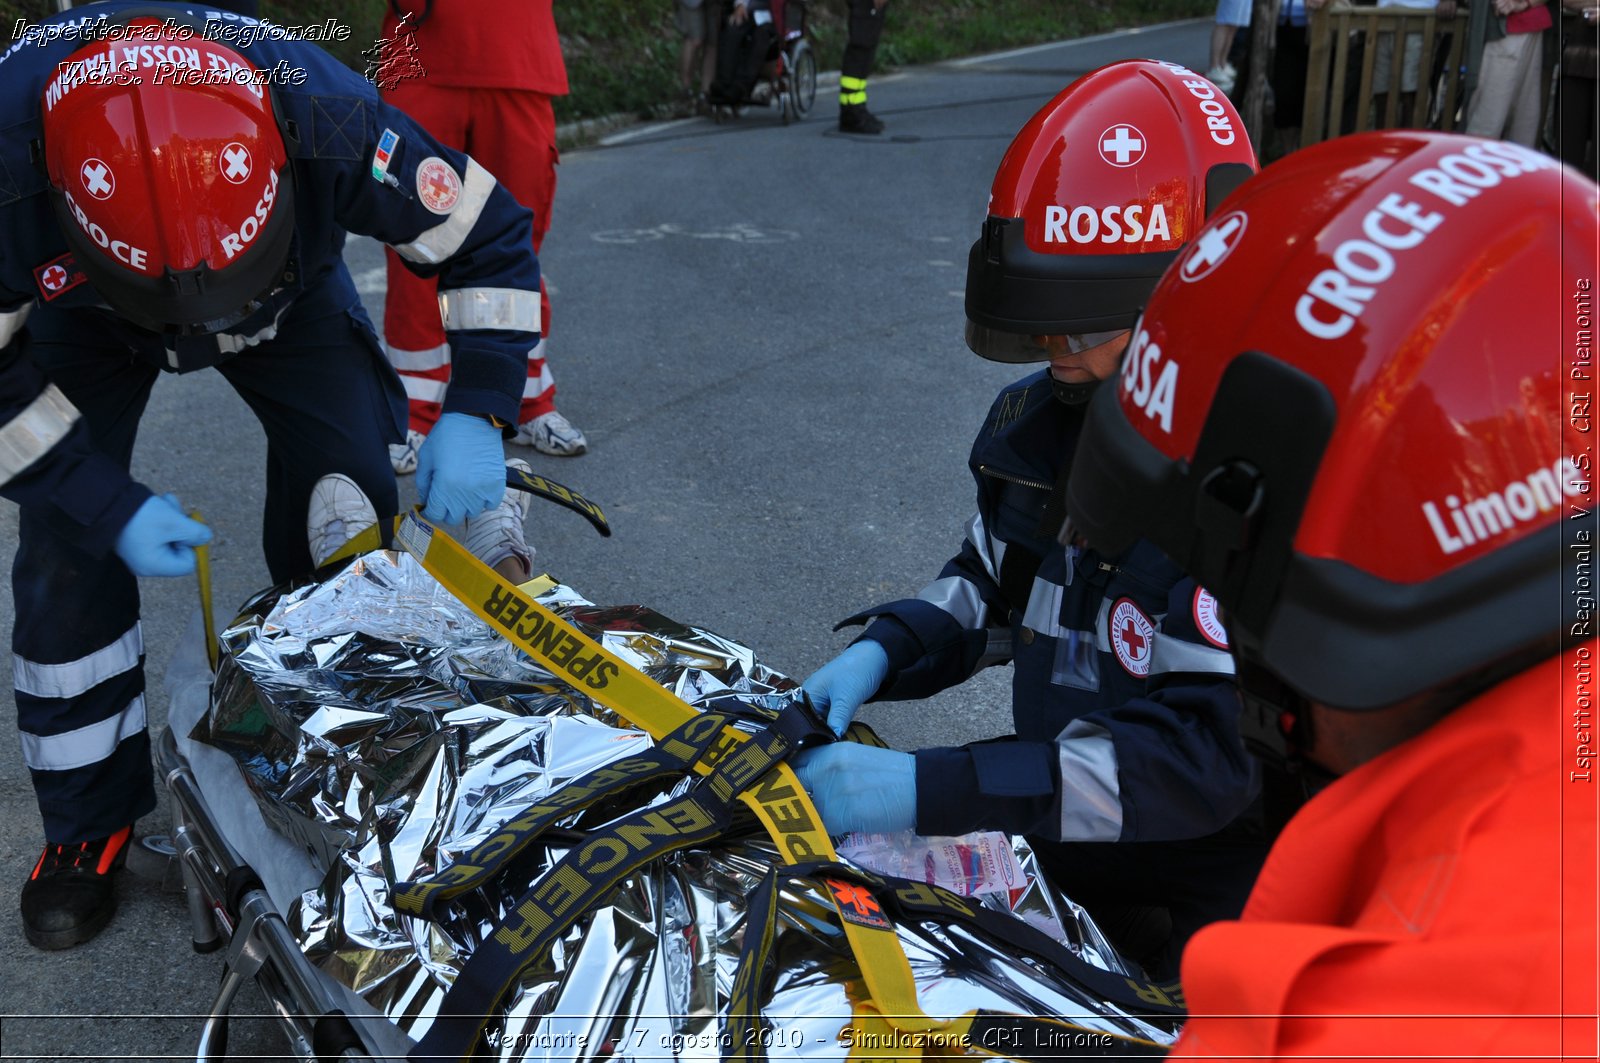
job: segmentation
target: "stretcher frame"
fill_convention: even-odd
[[[222,978],[194,1051],[197,1063],[226,1060],[229,1020],[235,999],[246,981],[253,980],[271,1005],[274,1017],[295,1059],[309,1063],[332,1060],[397,1058],[373,1025],[378,1022],[400,1037],[398,1028],[375,1013],[363,1014],[353,1005],[360,1001],[317,969],[301,951],[282,914],[256,872],[220,829],[188,759],[180,752],[172,729],[166,728],[156,743],[155,760],[171,802],[173,849],[180,868],[194,950],[203,954],[226,948]]]

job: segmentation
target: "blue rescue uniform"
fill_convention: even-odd
[[[293,40],[220,38],[263,71],[288,72],[270,90],[290,156],[295,208],[295,237],[282,288],[255,314],[223,333],[174,340],[133,326],[110,311],[73,259],[52,210],[38,156],[41,93],[61,62],[87,42],[61,28],[91,26],[133,6],[235,25],[241,17],[205,6],[111,2],[49,18],[0,55],[0,344],[0,494],[20,505],[20,545],[13,570],[15,689],[22,743],[50,842],[69,843],[106,836],[154,808],[144,702],[144,655],[136,580],[113,551],[118,533],[151,493],[128,474],[136,428],[158,372],[216,367],[258,416],[269,442],[263,547],[274,581],[311,569],[305,519],[312,485],[331,471],[352,476],[385,517],[397,512],[398,494],[386,447],[403,439],[406,395],[381,349],[341,255],[346,232],[365,234],[391,246],[420,274],[438,277],[454,374],[443,408],[515,422],[529,349],[537,342],[539,271],[531,249],[531,217],[483,168],[380,100],[373,86],[313,44]],[[441,159],[459,178],[459,192],[444,212],[419,197],[417,167]]]
[[[865,610],[843,623],[873,619],[864,636],[884,646],[891,668],[874,700],[921,699],[962,682],[986,666],[1012,662],[1014,738],[916,752],[917,830],[935,836],[994,828],[1029,835],[1060,887],[1095,912],[1097,904],[1162,907],[1171,911],[1178,944],[1204,922],[1237,915],[1267,847],[1254,810],[1261,780],[1238,735],[1239,704],[1226,639],[1211,597],[1154,547],[1142,540],[1120,556],[1105,557],[1085,545],[1061,545],[1057,479],[1071,458],[1086,408],[1057,401],[1046,369],[1002,390],[989,412],[968,458],[978,489],[978,507],[960,551],[918,595]]]

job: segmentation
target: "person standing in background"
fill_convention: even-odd
[[[685,98],[694,109],[703,113],[716,69],[718,45],[725,4],[720,0],[676,0],[677,27],[682,38],[679,56],[679,77]]]
[[[558,156],[552,98],[569,91],[551,0],[505,5],[492,0],[389,0],[383,31],[386,42],[409,35],[417,68],[411,76],[380,81],[381,98],[411,115],[444,144],[470,153],[534,214],[532,245],[537,252],[547,231],[555,191]],[[418,450],[440,414],[440,400],[450,379],[451,363],[433,281],[410,273],[392,250],[387,252],[387,287],[384,316],[385,350],[406,385],[410,415],[407,443],[390,448],[392,464],[399,475],[416,471]],[[545,281],[540,282],[540,340],[528,351],[528,370],[514,442],[557,456],[575,456],[586,451],[586,436],[555,409],[555,385],[544,354],[552,315]]]
[[[883,24],[883,15],[889,0],[848,0],[848,38],[841,65],[839,94],[840,108],[838,129],[845,133],[875,135],[883,132],[885,125],[867,107],[866,83],[872,69]]]
[[[1251,0],[1219,0],[1211,36],[1210,55],[1210,64],[1205,76],[1225,94],[1232,94],[1237,78],[1237,70],[1228,60],[1238,29],[1249,26],[1251,15]]]
[[[1554,24],[1546,0],[1483,0],[1492,3],[1493,17],[1489,21],[1477,86],[1469,102],[1465,134],[1509,140],[1533,148],[1540,128],[1543,32]]]

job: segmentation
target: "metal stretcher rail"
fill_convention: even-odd
[[[157,743],[156,761],[172,800],[174,845],[181,867],[195,951],[204,953],[228,946],[222,982],[201,1033],[195,1059],[201,1063],[226,1059],[229,1015],[236,995],[245,982],[253,978],[271,1004],[295,1058],[304,1061],[382,1058],[371,1050],[299,948],[282,915],[252,869],[220,832],[171,729],[166,729]]]

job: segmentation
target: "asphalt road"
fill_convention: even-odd
[[[541,567],[600,604],[640,603],[744,642],[776,669],[803,678],[849,641],[831,625],[862,606],[914,593],[957,547],[974,498],[964,456],[993,394],[1019,372],[972,356],[962,341],[965,256],[982,220],[991,177],[1012,135],[1036,109],[1078,75],[1112,60],[1143,55],[1203,68],[1210,23],[1195,21],[921,68],[872,81],[872,106],[889,124],[884,138],[845,138],[832,129],[836,105],[822,90],[810,121],[784,128],[775,111],[751,111],[728,125],[697,119],[633,129],[563,158],[552,227],[542,255],[555,306],[550,348],[560,408],[588,434],[589,454],[564,460],[507,447],[604,506],[617,532],[602,540],[575,514],[538,503],[529,525]],[[220,955],[192,954],[181,894],[124,874],[117,919],[94,943],[62,953],[39,953],[24,942],[15,904],[43,837],[9,710],[0,722],[0,1058],[180,1058],[191,1054],[221,971]],[[214,530],[215,599],[222,614],[268,583],[258,546],[264,435],[217,373],[163,378],[145,417],[134,470],[144,482],[201,509]],[[990,674],[923,704],[869,708],[863,716],[900,748],[959,742],[1008,730],[1007,675]],[[152,731],[165,721],[160,678],[196,607],[194,580],[143,581]],[[356,240],[346,254],[376,320],[381,320],[382,257],[372,241]],[[234,1051],[272,1057],[284,1051],[274,1025],[260,1018],[234,1022]],[[15,509],[0,506],[0,554],[15,548]],[[168,830],[165,804],[138,833]],[[268,1010],[252,989],[235,1014]],[[5,595],[0,622],[9,635],[12,605]]]

